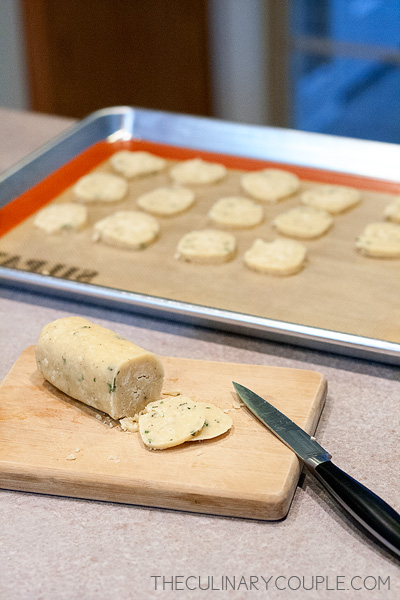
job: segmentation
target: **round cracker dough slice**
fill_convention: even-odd
[[[195,263],[212,264],[224,263],[230,260],[234,257],[236,250],[236,239],[231,233],[210,229],[194,230],[184,235],[179,242],[176,251],[175,258]]]
[[[307,250],[303,244],[293,240],[279,238],[271,242],[266,242],[260,239],[256,239],[252,246],[244,255],[244,261],[246,266],[250,269],[263,273],[274,275],[285,276],[295,274],[303,268],[305,262]]]
[[[112,246],[134,250],[143,249],[152,243],[156,238],[159,232],[160,228],[156,218],[138,211],[118,211],[100,220],[94,226],[93,241],[101,241]]]
[[[87,221],[87,210],[85,206],[73,203],[61,203],[48,206],[40,210],[36,215],[33,222],[35,226],[49,234],[77,231],[83,228]]]
[[[204,409],[205,419],[204,425],[197,435],[191,438],[191,441],[200,441],[217,437],[227,432],[232,426],[232,420],[230,416],[222,411],[221,409],[212,404],[204,403],[195,403]]]
[[[91,173],[79,179],[73,188],[73,192],[79,200],[87,203],[94,202],[116,202],[121,200],[126,196],[128,189],[128,183],[122,178],[113,174],[103,173]]]
[[[227,170],[225,166],[221,164],[205,161],[199,158],[195,158],[179,163],[170,169],[170,175],[175,182],[184,185],[198,185],[214,183],[221,180],[226,174]]]
[[[195,195],[193,191],[182,187],[160,187],[138,197],[137,202],[138,206],[147,212],[159,216],[171,216],[182,213],[191,207],[195,199]]]
[[[392,258],[400,257],[400,225],[394,223],[382,222],[368,224],[356,241],[356,248],[364,254],[371,257]]]
[[[110,159],[110,164],[115,171],[128,179],[151,174],[161,171],[166,167],[167,161],[160,157],[144,151],[128,151],[124,150],[115,153]]]
[[[193,438],[203,427],[205,420],[205,413],[203,407],[184,396],[180,397],[157,401],[152,402],[146,406],[144,413],[139,416],[139,431],[144,444],[151,449],[159,450],[168,448],[179,445]]]
[[[335,215],[343,212],[353,207],[361,201],[361,194],[359,190],[344,186],[326,185],[322,185],[305,191],[300,195],[300,200],[303,204],[328,211],[331,214]]]
[[[384,217],[390,221],[397,223],[400,223],[400,196],[396,198],[389,204],[388,204],[384,210]]]
[[[264,217],[264,208],[252,200],[241,196],[224,197],[215,202],[209,211],[208,216],[215,224],[227,227],[238,228],[249,228],[254,227],[260,224]]]
[[[281,233],[290,237],[306,239],[311,239],[319,237],[328,231],[331,227],[333,223],[333,217],[326,211],[307,206],[300,206],[279,215],[273,220],[272,225]]]
[[[240,182],[244,191],[252,197],[264,202],[275,202],[292,195],[297,192],[300,186],[299,178],[294,174],[284,170],[271,168],[248,173],[242,176]]]

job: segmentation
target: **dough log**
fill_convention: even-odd
[[[115,419],[134,415],[142,410],[150,402],[158,399],[163,385],[164,371],[160,360],[153,354],[132,343],[110,330],[79,317],[69,317],[54,321],[45,326],[41,333],[36,346],[36,359],[38,369],[50,383],[73,398],[106,413]]]

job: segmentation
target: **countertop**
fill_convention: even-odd
[[[56,600],[117,598],[121,600],[137,598],[319,598],[396,598],[400,591],[400,581],[397,562],[387,551],[377,545],[350,522],[311,475],[302,473],[288,517],[278,522],[264,522],[2,490],[0,494],[0,597],[9,600],[29,599]],[[2,379],[24,349],[35,342],[43,326],[50,321],[63,316],[80,315],[116,330],[137,343],[161,355],[310,369],[323,373],[328,382],[328,398],[316,435],[318,441],[332,453],[335,463],[377,493],[396,509],[400,510],[398,423],[399,419],[400,367],[275,343],[265,340],[147,317],[128,312],[57,299],[2,286],[0,303],[0,339],[1,355],[0,374]],[[0,173],[72,125],[74,120],[0,108]]]

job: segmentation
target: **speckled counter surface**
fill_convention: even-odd
[[[0,490],[0,597],[9,600],[35,600],[182,598],[340,598],[395,599],[400,591],[399,571],[395,559],[357,530],[310,475],[302,474],[288,517],[280,522],[253,521]],[[131,313],[92,306],[24,292],[2,286],[0,303],[0,374],[2,379],[24,348],[35,342],[42,327],[55,318],[78,314],[115,329],[137,343],[163,355],[311,369],[321,372],[328,380],[328,398],[317,432],[317,438],[333,455],[335,462],[400,510],[399,462],[400,368],[272,343],[267,341],[139,316]],[[73,124],[72,120],[0,109],[0,172]]]

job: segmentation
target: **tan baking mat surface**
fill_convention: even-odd
[[[47,235],[33,227],[32,216],[3,236],[0,243],[2,265],[46,273],[115,288],[275,319],[400,343],[400,260],[366,258],[354,250],[354,239],[369,222],[382,220],[383,209],[392,198],[392,194],[362,190],[362,204],[344,214],[336,217],[333,228],[320,239],[304,242],[308,250],[308,263],[303,271],[290,277],[272,277],[250,271],[243,265],[243,254],[257,236],[269,241],[277,237],[270,223],[276,215],[299,204],[298,195],[274,205],[265,205],[266,221],[253,229],[235,231],[239,251],[232,262],[220,265],[200,265],[181,262],[174,258],[175,249],[181,236],[188,231],[212,226],[206,215],[214,201],[223,196],[241,194],[239,181],[242,171],[230,169],[226,178],[217,184],[191,187],[196,193],[196,203],[188,212],[174,217],[160,218],[161,234],[155,244],[142,251],[123,250],[91,241],[93,223],[116,210],[137,209],[136,198],[144,192],[171,183],[168,171],[131,181],[128,199],[112,205],[88,205],[89,225],[83,232],[60,235]],[[74,199],[71,187],[56,198],[53,202],[70,201]],[[107,160],[93,171],[111,171]],[[320,184],[302,181],[302,189]]]

